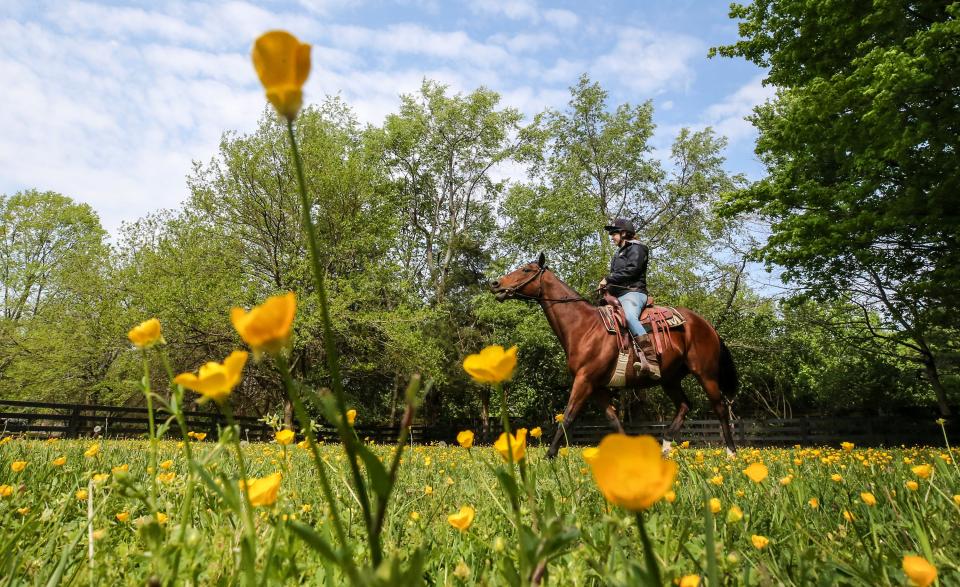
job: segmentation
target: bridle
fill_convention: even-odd
[[[522,282],[512,287],[505,288],[501,291],[511,297],[523,300],[533,300],[541,302],[556,303],[564,303],[578,301],[585,301],[589,303],[589,300],[579,295],[574,297],[552,298],[547,298],[543,297],[543,284],[542,279],[543,275],[548,269],[544,264],[538,271]],[[529,296],[518,291],[535,280],[539,278],[538,287],[538,294],[535,296]]]

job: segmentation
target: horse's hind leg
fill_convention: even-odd
[[[676,438],[684,421],[686,415],[689,411],[691,406],[690,401],[683,390],[680,379],[661,382],[661,386],[676,406],[677,411],[673,420],[670,425],[665,431],[663,437],[663,452],[666,453],[670,452],[672,445]]]
[[[722,436],[727,449],[727,455],[733,457],[736,453],[736,448],[730,423],[730,415],[728,407],[720,389],[719,384],[716,378],[698,375],[698,379],[707,395],[713,409],[719,419]]]

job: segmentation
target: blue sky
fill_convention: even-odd
[[[755,134],[743,117],[774,92],[761,84],[763,71],[745,61],[706,57],[709,47],[736,41],[736,23],[727,17],[728,3],[720,0],[688,0],[625,2],[550,2],[534,0],[296,0],[263,2],[155,1],[146,2],[4,0],[0,9],[0,79],[8,80],[0,104],[0,194],[30,188],[54,190],[94,206],[111,233],[123,222],[160,208],[175,207],[187,197],[186,178],[193,160],[209,160],[216,152],[222,131],[253,129],[265,102],[248,57],[252,40],[263,31],[282,27],[313,45],[313,69],[305,90],[307,102],[339,92],[363,121],[378,124],[399,105],[398,94],[415,92],[424,76],[444,82],[455,91],[469,92],[482,84],[503,94],[503,101],[530,116],[548,107],[563,108],[580,73],[587,73],[609,90],[613,104],[653,99],[658,127],[653,145],[663,154],[680,128],[712,126],[730,139],[727,168],[757,179],[763,170],[753,153]]]

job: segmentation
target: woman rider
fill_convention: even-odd
[[[611,259],[610,272],[600,283],[600,287],[609,289],[613,295],[617,296],[624,310],[628,327],[633,336],[638,361],[634,363],[634,368],[638,375],[647,375],[654,379],[660,379],[659,361],[651,340],[639,320],[640,313],[647,303],[648,295],[646,284],[646,274],[649,256],[649,248],[635,238],[634,224],[629,219],[617,218],[604,227],[618,248]]]

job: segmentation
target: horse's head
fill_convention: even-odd
[[[497,300],[501,302],[507,299],[518,297],[529,299],[534,299],[542,296],[542,275],[546,269],[545,254],[541,253],[536,261],[528,263],[509,273],[493,281],[489,285]]]

